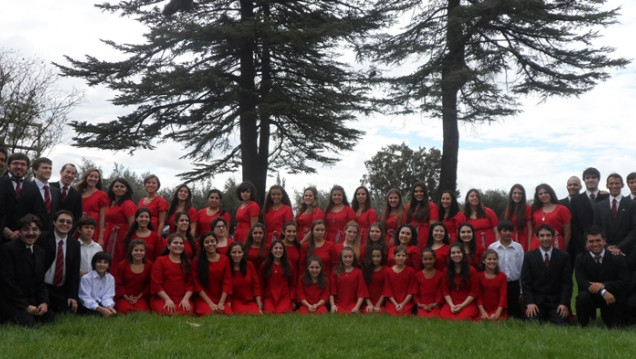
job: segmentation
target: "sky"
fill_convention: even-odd
[[[460,140],[458,174],[458,188],[463,196],[470,188],[508,190],[514,183],[522,183],[531,199],[536,184],[549,183],[561,198],[567,194],[564,184],[571,175],[580,175],[585,168],[592,166],[601,170],[601,189],[609,173],[616,172],[624,176],[636,169],[634,103],[636,96],[636,62],[622,69],[610,71],[611,78],[577,98],[550,98],[544,101],[536,97],[522,98],[522,113],[491,124],[460,124]],[[102,12],[93,6],[93,1],[56,0],[7,1],[0,12],[0,48],[14,50],[26,57],[36,57],[48,62],[66,63],[64,55],[79,59],[88,54],[106,60],[115,60],[118,54],[99,41],[107,38],[116,42],[141,43],[144,28],[133,20]],[[407,116],[359,116],[354,126],[367,131],[353,151],[339,154],[340,162],[330,167],[318,166],[318,174],[292,175],[282,172],[288,192],[300,191],[309,184],[315,185],[321,190],[328,190],[335,184],[343,185],[350,199],[366,170],[364,163],[384,146],[404,142],[411,147],[442,148],[442,121],[422,114]],[[132,156],[126,151],[115,152],[71,146],[73,131],[69,128],[63,139],[48,155],[57,166],[67,162],[78,162],[83,157],[97,163],[107,177],[115,163],[123,164],[139,174],[149,172],[159,175],[163,186],[175,186],[180,183],[177,174],[191,169],[191,162],[179,158],[185,153],[178,143],[160,144],[157,149],[136,151]],[[84,93],[84,101],[71,112],[70,120],[103,122],[112,120],[128,111],[113,105],[108,101],[115,93],[103,87],[89,87],[80,79],[60,79],[59,86],[63,89],[76,88]],[[622,7],[618,24],[601,30],[602,38],[597,43],[617,49],[614,56],[636,59],[636,43],[632,40],[636,31],[636,2],[610,0],[607,7]],[[212,185],[221,189],[229,176],[241,182],[241,176],[239,172],[211,178]],[[276,180],[271,176],[268,186]],[[630,193],[626,186],[622,194]]]

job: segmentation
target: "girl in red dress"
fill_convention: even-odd
[[[451,191],[443,191],[438,204],[439,216],[440,219],[446,227],[450,239],[450,243],[456,242],[457,238],[457,231],[460,224],[466,222],[466,217],[460,210],[455,194]]]
[[[485,249],[480,243],[476,241],[475,235],[475,231],[470,223],[464,223],[460,225],[458,232],[458,243],[463,246],[464,254],[466,260],[470,266],[476,269],[479,267],[481,261],[481,257]]]
[[[152,311],[161,314],[168,315],[179,314],[183,315],[188,314],[192,314],[192,303],[191,298],[193,291],[193,281],[190,261],[184,251],[184,246],[185,240],[184,236],[178,233],[174,233],[168,237],[168,246],[169,254],[164,256],[159,257],[153,265],[151,275],[151,291],[152,295],[150,303]]]
[[[298,313],[314,313],[323,314],[328,312],[326,305],[329,295],[329,288],[328,281],[322,268],[323,267],[321,258],[313,256],[308,259],[308,263],[303,277],[299,281],[297,288],[297,298],[300,305],[298,309]]]
[[[436,254],[432,248],[426,248],[421,252],[422,265],[423,269],[415,274],[415,280],[417,288],[417,292],[414,297],[414,301],[417,306],[417,315],[421,317],[438,317],[443,302],[442,289],[442,281],[444,280],[443,271],[436,269]]]
[[[226,255],[217,253],[217,241],[212,232],[207,232],[201,235],[200,244],[201,250],[193,263],[194,291],[198,294],[194,299],[194,313],[200,316],[214,314],[232,314],[231,306],[226,306],[227,298],[232,295],[232,272],[230,261]]]
[[[168,210],[168,202],[156,192],[160,189],[160,182],[157,176],[153,174],[144,177],[144,187],[147,193],[146,197],[139,200],[138,208],[148,208],[150,211],[152,227],[155,229],[159,238],[163,238],[163,231],[166,219],[166,214]]]
[[[176,223],[176,215],[181,212],[186,212],[190,219],[190,226],[189,230],[190,234],[193,238],[196,237],[196,231],[198,219],[197,214],[197,210],[192,205],[192,193],[190,189],[187,185],[183,184],[178,186],[172,199],[167,215],[167,223],[169,226],[169,234],[175,233]]]
[[[350,207],[343,187],[336,185],[330,191],[329,202],[325,210],[326,236],[326,240],[335,244],[341,243],[344,239],[343,229],[348,222],[355,219],[355,213],[351,207]]]
[[[253,263],[255,267],[261,268],[259,267],[265,260],[267,256],[267,250],[268,246],[265,240],[265,226],[261,223],[256,223],[251,228],[245,242],[245,248],[247,252],[247,260]]]
[[[410,204],[409,202],[405,208],[407,215],[407,222],[413,226],[416,230],[419,238],[425,238],[428,234],[430,224],[439,220],[439,211],[435,203],[429,200],[427,187],[425,183],[420,181],[415,183],[412,188]],[[424,247],[424,241],[421,241],[419,251]]]
[[[329,298],[332,313],[346,314],[359,312],[364,301],[369,295],[362,271],[358,267],[355,255],[351,248],[345,247],[342,251],[340,256],[339,263],[334,269],[331,282],[331,294]]]
[[[252,263],[248,262],[244,254],[243,245],[239,242],[233,242],[229,247],[228,251],[232,264],[232,286],[231,307],[234,314],[262,314],[263,306],[261,300],[260,280]]]
[[[236,227],[233,238],[234,241],[238,241],[244,243],[250,229],[254,224],[258,222],[258,218],[261,210],[259,205],[254,200],[256,197],[256,187],[250,182],[243,182],[236,188],[236,196],[241,202],[236,211],[235,217],[236,221]]]
[[[318,220],[312,224],[310,235],[308,241],[301,245],[300,260],[300,268],[305,268],[307,264],[307,259],[312,256],[316,256],[320,257],[324,265],[323,269],[328,277],[330,277],[334,266],[338,263],[338,256],[336,252],[334,243],[327,241],[325,238],[326,227],[324,221]]]
[[[132,188],[124,178],[116,178],[110,185],[107,193],[110,201],[110,205],[106,211],[106,225],[104,233],[105,239],[104,247],[112,256],[114,263],[118,263],[125,258],[127,248],[124,244],[124,238],[130,227],[134,221],[134,215],[136,211],[136,207],[131,199],[132,193]]]
[[[344,239],[341,243],[335,245],[336,254],[339,258],[341,250],[345,247],[351,247],[354,251],[358,263],[361,263],[364,257],[364,247],[362,247],[360,243],[359,227],[356,221],[351,221],[345,226],[344,231],[345,234]]]
[[[468,264],[464,252],[463,245],[459,243],[453,243],[450,249],[450,260],[446,269],[442,283],[442,288],[445,301],[447,305],[443,306],[440,311],[440,317],[445,319],[458,320],[472,320],[478,315],[478,310],[475,301],[479,290],[476,270]]]
[[[197,235],[212,231],[211,222],[214,218],[221,216],[229,223],[231,220],[230,213],[221,208],[222,192],[217,189],[212,189],[207,193],[208,207],[202,209],[197,212],[198,221],[197,222],[197,229],[196,231]]]
[[[134,239],[130,244],[126,259],[120,262],[115,266],[113,274],[115,278],[115,306],[118,313],[126,314],[132,311],[142,311],[149,312],[150,282],[152,263],[146,256],[146,242],[140,239]]]
[[[567,207],[559,204],[555,193],[551,186],[545,184],[541,184],[536,187],[534,199],[532,206],[532,215],[533,233],[539,227],[544,224],[550,225],[555,231],[553,243],[553,247],[563,250],[567,250],[571,235],[571,213]],[[539,242],[535,234],[532,239],[530,250],[539,248]]]
[[[99,170],[94,168],[88,168],[77,184],[76,189],[82,196],[82,206],[83,216],[87,216],[96,220],[97,226],[92,239],[105,249],[104,243],[105,215],[110,202],[107,194],[102,189],[102,185],[101,174]]]
[[[234,242],[228,236],[228,223],[223,216],[219,216],[212,219],[211,225],[214,235],[217,239],[217,252],[221,254],[227,254],[229,246]]]
[[[441,222],[436,222],[431,225],[429,232],[428,239],[426,247],[432,249],[435,255],[435,268],[440,272],[444,271],[448,263],[450,244],[449,234],[445,225]]]
[[[482,256],[481,270],[478,274],[479,293],[477,299],[477,303],[480,315],[478,319],[494,321],[506,319],[507,315],[507,278],[505,274],[499,270],[498,263],[498,256],[497,252],[491,249],[487,249]]]
[[[373,244],[370,248],[368,246],[363,267],[363,274],[368,290],[369,295],[366,301],[366,313],[379,313],[384,311],[384,296],[383,294],[385,278],[385,271],[387,270],[386,261],[386,257],[381,246],[377,244]],[[381,243],[386,243],[383,237]]]
[[[312,223],[317,220],[323,220],[324,216],[323,212],[320,208],[320,205],[318,199],[318,190],[314,187],[308,187],[303,192],[303,199],[301,204],[298,209],[295,220],[297,227],[297,239],[302,244],[308,240]]]
[[[296,224],[290,221],[284,224],[282,229],[283,233],[283,244],[285,245],[288,258],[293,271],[296,273],[300,273],[300,266],[299,268],[301,246],[297,239],[297,235]]]
[[[505,219],[509,220],[513,223],[514,227],[512,238],[513,241],[520,243],[524,251],[527,251],[532,238],[532,211],[530,206],[526,202],[526,192],[524,187],[519,184],[514,184],[511,189],[508,198],[508,204],[505,213]]]
[[[498,224],[498,218],[494,211],[487,207],[482,206],[481,193],[476,189],[472,189],[467,192],[464,207],[464,214],[467,220],[473,227],[476,238],[478,242],[483,248],[487,248],[491,244],[498,240],[498,236],[496,228]]]
[[[397,245],[397,229],[403,224],[407,222],[407,214],[403,204],[401,193],[398,189],[394,188],[387,193],[385,208],[382,215],[381,224],[385,231],[387,246],[392,246]]]
[[[398,238],[397,245],[389,247],[388,264],[390,266],[397,264],[394,258],[394,254],[397,247],[404,246],[407,250],[407,254],[406,265],[418,271],[420,267],[420,252],[418,249],[418,243],[417,232],[413,226],[409,224],[402,224],[397,230],[397,234]]]
[[[190,230],[191,228],[191,220],[189,214],[186,212],[179,212],[172,218],[175,218],[176,224],[174,233],[179,233],[186,239],[185,244],[185,252],[190,261],[194,258],[199,249],[197,246],[193,236]]]
[[[374,222],[376,223],[371,224],[368,231],[367,240],[366,244],[364,246],[365,250],[365,254],[368,253],[368,248],[376,245],[380,247],[382,251],[383,255],[383,261],[386,263],[388,256],[388,247],[383,229],[383,228],[379,222]]]
[[[262,265],[260,272],[264,306],[264,312],[279,314],[291,312],[294,306],[293,302],[295,295],[295,274],[292,270],[288,260],[284,245],[281,240],[277,240],[272,243],[270,251],[266,260]]]
[[[154,262],[156,257],[161,254],[165,245],[154,230],[154,228],[151,222],[151,217],[150,210],[145,207],[141,207],[135,212],[133,224],[130,227],[124,239],[124,247],[129,248],[131,242],[136,239],[142,239],[146,244],[146,249],[145,247],[146,256],[150,261]]]
[[[359,232],[361,235],[361,243],[365,244],[367,239],[367,233],[370,225],[378,221],[378,216],[376,210],[371,207],[371,200],[369,190],[364,186],[359,186],[354,193],[355,199],[352,203],[352,208],[354,211],[356,216],[355,220],[359,226]]]
[[[403,244],[394,249],[395,264],[386,271],[385,284],[383,294],[387,299],[386,310],[388,314],[399,316],[409,316],[412,312],[414,304],[412,300],[413,296],[417,293],[417,289],[415,279],[416,270],[406,265],[407,257],[407,249]]]
[[[291,205],[291,202],[287,193],[283,187],[279,185],[272,185],[267,194],[262,214],[267,231],[265,239],[268,245],[274,240],[281,239],[282,228],[285,223],[290,221],[294,218]]]

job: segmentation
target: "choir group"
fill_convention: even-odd
[[[633,195],[622,197],[623,177],[612,173],[607,180],[608,193],[597,189],[601,174],[591,167],[584,172],[585,193],[577,176],[567,180],[568,197],[559,201],[551,185],[537,185],[531,206],[527,202],[525,188],[517,183],[511,189],[504,218],[500,220],[491,209],[483,206],[479,190],[469,190],[462,210],[453,191],[443,191],[437,204],[429,200],[425,183],[414,183],[406,206],[398,189],[389,190],[381,217],[371,205],[370,193],[363,185],[355,189],[351,205],[342,186],[332,187],[325,210],[318,205],[316,188],[306,188],[296,214],[283,186],[271,186],[262,207],[254,201],[256,189],[250,182],[241,183],[235,192],[241,203],[234,216],[237,225],[230,236],[231,215],[221,207],[221,190],[208,191],[208,207],[198,210],[191,205],[192,194],[187,185],[180,185],[170,202],[158,195],[160,180],[152,174],[144,179],[146,195],[136,204],[131,201],[132,187],[121,177],[103,189],[100,170],[86,169],[75,186],[77,171],[73,164],[62,165],[59,182],[51,183],[52,163],[47,157],[31,160],[21,152],[8,155],[0,148],[0,168],[7,167],[7,174],[0,179],[0,221],[4,243],[0,249],[0,319],[28,326],[53,320],[56,312],[76,312],[107,316],[134,311],[148,311],[164,314],[184,314],[337,313],[382,313],[462,320],[501,320],[512,317],[565,324],[572,320],[571,301],[573,272],[577,281],[576,319],[585,327],[600,307],[603,321],[610,327],[623,326],[636,308],[632,277],[636,266],[636,202]],[[636,173],[626,177],[636,194]],[[28,181],[23,178],[30,166],[36,179]],[[164,239],[164,226],[170,229]]]

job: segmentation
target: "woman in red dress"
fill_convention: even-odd
[[[134,217],[134,222],[130,227],[123,241],[125,248],[129,248],[130,243],[134,240],[139,239],[143,240],[146,244],[145,252],[146,256],[150,261],[154,262],[156,257],[164,250],[165,245],[154,230],[151,220],[150,209],[143,207],[136,210]]]
[[[439,220],[439,211],[435,203],[429,201],[427,185],[423,182],[416,182],[412,187],[410,203],[407,204],[405,208],[407,215],[407,222],[413,226],[416,230],[419,238],[425,238],[429,232],[429,226],[434,222]],[[424,247],[424,241],[421,241],[419,251]]]
[[[324,265],[323,269],[328,277],[330,277],[334,266],[338,263],[338,257],[333,243],[326,240],[325,237],[326,227],[324,221],[318,220],[312,224],[310,235],[308,241],[301,245],[300,260],[300,268],[305,268],[307,264],[307,259],[312,256],[316,256],[320,257]]]
[[[368,247],[363,268],[363,274],[368,290],[369,295],[366,301],[366,313],[379,313],[384,311],[384,305],[385,299],[383,294],[385,278],[385,273],[388,268],[386,265],[386,257],[381,246],[377,244],[373,244],[372,246]],[[381,243],[386,243],[383,237]]]
[[[532,215],[533,233],[540,226],[544,224],[550,225],[555,231],[553,246],[562,250],[567,250],[571,235],[571,213],[567,207],[559,204],[554,190],[548,184],[541,184],[536,187],[534,199],[532,206]],[[530,251],[539,247],[539,242],[535,234],[530,245]]]
[[[505,213],[505,219],[509,220],[513,223],[514,227],[512,238],[513,241],[520,243],[524,251],[527,251],[532,238],[532,209],[526,202],[526,192],[524,187],[519,184],[514,184],[511,189],[508,198],[508,204]]]
[[[282,229],[283,233],[283,244],[285,245],[288,258],[293,271],[296,273],[300,273],[300,265],[299,267],[301,246],[297,239],[297,233],[296,229],[297,227],[294,222],[291,221],[284,224]]]
[[[259,205],[254,200],[256,197],[256,187],[250,182],[243,182],[236,188],[236,196],[241,202],[236,211],[235,217],[236,223],[236,228],[234,232],[233,240],[244,243],[250,229],[254,224],[258,222],[259,216],[261,210]]]
[[[415,274],[415,280],[417,288],[417,292],[414,296],[414,301],[417,306],[417,315],[421,317],[438,317],[443,303],[442,288],[442,281],[444,280],[443,271],[438,270],[436,264],[436,254],[432,248],[425,248],[421,253],[422,265],[423,269]]]
[[[118,313],[126,314],[132,311],[142,311],[149,312],[150,282],[152,263],[146,256],[146,242],[140,239],[134,239],[130,244],[126,259],[118,263],[115,267],[113,273],[115,280],[115,306]]]
[[[127,249],[124,243],[124,238],[133,222],[136,209],[135,205],[131,199],[132,195],[132,188],[124,178],[116,178],[110,185],[107,193],[110,201],[110,206],[107,208],[105,217],[106,225],[104,232],[104,248],[112,255],[113,263],[118,263],[125,258],[125,254]]]
[[[329,298],[332,313],[344,314],[359,313],[365,299],[369,297],[367,288],[362,271],[358,267],[355,255],[351,248],[344,248],[341,253],[339,263],[334,269],[331,282],[331,294]]]
[[[189,260],[193,260],[199,249],[196,244],[195,240],[190,230],[191,228],[191,220],[190,216],[188,212],[178,212],[172,217],[175,218],[175,228],[174,233],[179,233],[186,239],[185,244],[184,250]]]
[[[221,254],[227,254],[229,246],[234,242],[228,236],[228,223],[223,216],[219,216],[212,219],[211,226],[214,234],[217,239],[217,252]]]
[[[387,299],[386,310],[388,314],[399,316],[410,316],[412,312],[414,305],[412,300],[417,291],[415,279],[416,270],[411,267],[406,265],[407,257],[407,248],[401,244],[393,250],[395,260],[395,264],[386,271],[385,284],[383,294]]]
[[[464,214],[467,220],[473,227],[477,240],[482,247],[486,248],[491,244],[498,240],[498,236],[496,228],[498,224],[498,218],[494,211],[487,207],[482,206],[481,193],[476,189],[472,189],[467,192],[464,207]]]
[[[245,242],[245,248],[247,252],[247,260],[252,263],[256,267],[260,268],[261,263],[263,263],[267,256],[267,252],[268,246],[265,240],[265,226],[261,223],[256,223],[251,228]]]
[[[351,204],[356,216],[355,220],[359,226],[359,232],[361,235],[361,243],[365,244],[367,239],[367,233],[370,225],[378,221],[378,216],[376,210],[371,207],[371,200],[369,190],[364,186],[360,186],[354,191],[355,199]]]
[[[181,314],[181,315],[192,314],[193,308],[191,298],[194,288],[190,261],[184,251],[184,246],[185,240],[184,236],[178,233],[174,233],[168,237],[168,246],[169,254],[164,256],[159,257],[153,265],[151,275],[151,291],[152,295],[150,305],[153,312],[166,315]]]
[[[156,192],[160,189],[160,182],[157,176],[153,174],[144,177],[144,185],[147,195],[139,201],[138,208],[148,208],[150,211],[152,227],[154,228],[159,238],[163,238],[163,231],[166,219],[166,214],[168,210],[168,202]]]
[[[82,207],[83,215],[90,217],[96,220],[97,226],[93,237],[94,241],[98,243],[104,248],[104,240],[105,218],[106,211],[109,205],[110,201],[107,194],[102,189],[102,185],[101,174],[99,170],[94,168],[88,168],[77,184],[76,189],[82,196]]]
[[[320,205],[318,199],[318,190],[314,187],[308,187],[303,192],[303,199],[301,204],[298,209],[295,219],[297,227],[297,239],[302,244],[308,240],[312,223],[317,220],[323,220],[324,216],[323,212],[320,208]]]
[[[252,263],[248,262],[244,254],[243,245],[239,242],[233,242],[229,247],[228,251],[232,264],[232,286],[231,307],[234,314],[262,314],[263,306],[261,300],[260,280]]]
[[[407,250],[407,258],[405,264],[415,270],[420,270],[420,252],[418,249],[418,241],[417,232],[413,226],[409,224],[402,224],[397,230],[397,234],[398,238],[397,245],[391,246],[389,249],[388,262],[387,262],[390,267],[396,264],[396,262],[393,256],[397,247],[404,246]]]
[[[289,196],[283,187],[279,185],[272,185],[268,191],[262,213],[264,221],[265,227],[267,231],[265,239],[268,246],[273,241],[281,238],[283,224],[292,220],[294,217]]]
[[[494,321],[506,319],[507,315],[507,278],[505,274],[499,270],[498,263],[498,256],[497,252],[491,249],[487,249],[482,258],[481,270],[478,274],[479,292],[477,299],[477,303],[480,315],[478,319]]]
[[[479,289],[478,285],[477,272],[466,260],[462,244],[458,243],[453,243],[450,249],[450,260],[446,269],[442,283],[442,289],[446,305],[441,308],[440,313],[440,318],[455,320],[472,320],[478,315],[478,310],[475,302]]]
[[[401,193],[398,189],[394,188],[387,193],[385,208],[382,216],[381,223],[385,231],[387,245],[390,247],[395,245],[398,243],[397,238],[397,229],[403,224],[407,222],[407,214],[403,204]]]
[[[439,216],[440,219],[446,227],[450,239],[450,243],[456,242],[457,238],[457,231],[460,224],[466,222],[466,218],[463,212],[460,211],[459,205],[455,194],[451,191],[443,191],[438,204]]]
[[[469,265],[476,269],[479,267],[481,260],[482,254],[484,253],[485,249],[480,243],[476,241],[475,235],[475,231],[470,223],[464,223],[459,226],[458,233],[458,243],[463,246],[464,254],[465,258]]]
[[[302,278],[300,278],[297,288],[297,299],[300,305],[298,309],[298,313],[314,313],[323,314],[328,312],[326,305],[329,297],[329,284],[324,272],[322,269],[323,265],[319,257],[312,256],[308,260],[307,267]]]
[[[207,232],[201,235],[200,244],[201,249],[193,263],[194,291],[198,295],[194,297],[194,313],[200,316],[214,314],[232,314],[231,307],[226,305],[228,297],[232,295],[232,270],[229,259],[226,255],[217,253],[217,242],[212,232]]]
[[[355,219],[355,213],[351,207],[350,207],[343,187],[336,185],[330,191],[329,202],[325,210],[326,236],[326,240],[335,244],[341,243],[344,239],[344,234],[343,229],[348,222]]]
[[[177,187],[172,199],[167,215],[167,223],[169,227],[169,234],[175,233],[176,223],[176,217],[177,213],[184,212],[188,213],[190,220],[190,226],[189,231],[192,237],[196,237],[196,231],[198,219],[196,208],[192,206],[192,193],[190,189],[187,185],[183,184]]]
[[[273,241],[266,261],[262,265],[260,270],[261,286],[263,295],[264,313],[270,313],[281,314],[291,312],[294,306],[295,289],[295,274],[292,270],[288,260],[284,245],[281,240]]]
[[[341,250],[345,247],[351,247],[354,251],[358,263],[362,263],[364,256],[364,247],[361,246],[361,240],[359,234],[359,224],[355,221],[351,221],[344,227],[344,240],[340,243],[335,245],[336,254],[339,258]]]
[[[212,189],[207,193],[208,207],[202,209],[197,212],[197,229],[196,231],[197,235],[212,231],[211,223],[214,218],[221,216],[229,223],[231,220],[230,213],[221,208],[222,192],[217,189]]]
[[[426,247],[432,249],[435,255],[435,268],[440,272],[444,271],[448,264],[449,253],[450,249],[450,243],[449,234],[445,225],[441,222],[435,222],[430,227],[428,239]]]

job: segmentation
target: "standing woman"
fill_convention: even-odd
[[[430,224],[439,220],[439,211],[435,203],[429,200],[427,187],[425,183],[420,181],[415,183],[412,188],[410,202],[406,205],[405,209],[407,213],[407,222],[415,228],[420,238],[428,235]],[[423,247],[424,246],[420,246],[420,252]]]
[[[566,206],[559,204],[555,193],[551,186],[545,183],[537,186],[535,191],[534,200],[532,207],[532,223],[535,230],[543,224],[549,224],[555,231],[553,246],[562,250],[567,250],[571,235],[571,214],[569,210]],[[530,250],[539,248],[539,242],[535,234],[532,239]]]
[[[252,263],[247,261],[243,249],[243,245],[239,242],[233,242],[229,247],[228,251],[232,264],[232,286],[231,307],[234,314],[262,314],[263,306],[261,300],[260,280]]]
[[[467,192],[464,207],[464,215],[466,216],[467,222],[473,226],[477,240],[482,247],[486,248],[491,244],[498,240],[498,237],[496,228],[498,224],[498,219],[494,211],[487,207],[482,206],[481,193],[476,189],[472,189]]]
[[[150,282],[152,263],[146,256],[147,249],[146,242],[140,239],[136,239],[130,242],[129,248],[125,259],[116,265],[113,274],[115,278],[115,305],[117,312],[124,314],[134,311],[150,311],[149,301],[150,293]]]
[[[371,200],[369,190],[364,186],[360,186],[354,191],[355,199],[352,203],[352,208],[354,211],[356,216],[355,220],[359,226],[359,232],[361,235],[361,243],[365,245],[367,238],[367,233],[370,225],[378,221],[378,216],[376,210],[371,207]]]
[[[417,232],[413,226],[409,224],[403,224],[397,229],[398,237],[397,244],[389,248],[388,263],[389,266],[395,266],[396,261],[393,255],[397,247],[401,246],[405,247],[407,257],[404,264],[416,270],[420,270],[420,253],[418,245],[418,239]]]
[[[393,187],[387,194],[385,208],[382,216],[381,223],[385,231],[387,244],[393,246],[398,244],[397,237],[397,229],[403,224],[407,222],[407,214],[402,201],[402,197],[399,190]]]
[[[191,298],[193,291],[193,283],[191,265],[184,251],[185,238],[182,234],[174,233],[168,237],[168,255],[159,257],[153,265],[151,273],[151,289],[152,297],[150,303],[153,312],[166,315],[170,315],[177,314],[184,315],[192,313],[192,305]]]
[[[124,239],[124,248],[129,248],[131,242],[138,238],[146,243],[145,253],[147,259],[154,262],[155,259],[164,248],[163,240],[160,239],[151,222],[150,209],[143,207],[136,210],[134,217],[134,221],[127,233]]]
[[[282,228],[285,223],[290,221],[294,218],[292,210],[290,198],[284,188],[279,185],[272,185],[267,194],[264,205],[262,214],[267,231],[265,239],[268,246],[273,240],[281,239]]]
[[[193,263],[194,275],[194,291],[198,294],[194,299],[194,313],[200,316],[214,314],[232,314],[231,306],[226,306],[227,297],[232,295],[232,272],[230,261],[226,255],[217,253],[217,241],[212,232],[206,232],[200,236],[200,244],[201,250]]]
[[[478,310],[475,301],[479,290],[476,270],[466,262],[466,258],[464,254],[463,247],[460,243],[453,243],[450,249],[450,259],[442,283],[442,289],[445,301],[447,305],[443,306],[440,312],[440,317],[445,319],[458,320],[472,320],[478,315]]]
[[[168,210],[168,202],[163,197],[159,196],[157,192],[160,188],[160,182],[157,176],[152,174],[144,178],[144,185],[147,195],[139,201],[138,208],[148,208],[150,212],[152,226],[156,231],[159,238],[163,238],[163,229],[165,225],[166,213]]]
[[[491,249],[487,249],[483,254],[480,267],[481,271],[478,274],[479,292],[477,302],[480,315],[479,320],[489,320],[493,321],[506,319],[507,315],[507,278],[505,274],[499,270],[498,261],[498,256],[497,252]]]
[[[175,216],[176,226],[173,233],[178,233],[182,235],[185,240],[184,247],[184,251],[186,255],[189,260],[193,260],[197,252],[203,249],[197,248],[195,240],[190,231],[191,225],[190,215],[186,212],[178,212]]]
[[[254,224],[258,222],[258,218],[260,213],[260,206],[255,202],[256,194],[256,188],[251,182],[245,182],[240,183],[236,190],[236,196],[241,202],[236,211],[235,217],[236,221],[236,227],[233,238],[234,241],[238,241],[244,243],[250,229]]]
[[[460,224],[466,222],[466,218],[463,212],[461,212],[456,196],[452,191],[443,191],[438,204],[439,216],[440,219],[446,227],[447,231],[449,235],[450,243],[456,242],[457,238],[457,230]],[[444,261],[444,267],[446,264]]]
[[[261,223],[256,223],[251,228],[245,242],[245,249],[247,253],[247,260],[253,263],[255,267],[260,268],[261,263],[263,263],[267,256],[267,250],[268,246],[265,239],[265,226]]]
[[[190,189],[187,185],[183,184],[178,186],[172,200],[167,214],[168,218],[167,222],[169,226],[169,233],[171,234],[175,232],[176,224],[176,215],[180,212],[186,212],[190,219],[190,227],[189,231],[192,237],[196,237],[197,220],[198,222],[197,211],[192,205],[192,193]]]
[[[324,221],[320,220],[316,220],[312,225],[308,241],[303,243],[301,247],[299,268],[306,268],[308,257],[315,256],[320,257],[324,265],[323,269],[328,277],[331,275],[333,267],[338,263],[338,257],[336,252],[334,243],[327,241],[325,237],[326,227]]]
[[[212,230],[214,235],[217,239],[217,252],[222,254],[227,253],[228,247],[234,242],[228,236],[228,223],[223,216],[219,216],[214,218],[211,223]]]
[[[297,227],[297,239],[302,244],[306,242],[309,236],[312,223],[317,220],[323,220],[324,216],[323,212],[320,208],[320,205],[318,199],[318,190],[314,187],[309,187],[304,190],[302,202],[298,209],[295,220]]]
[[[208,207],[202,209],[197,212],[198,219],[197,224],[197,229],[196,231],[197,235],[212,231],[211,223],[213,219],[220,216],[224,218],[228,224],[231,220],[230,213],[221,208],[222,192],[217,189],[213,189],[208,192],[207,198],[208,202]]]
[[[519,184],[514,184],[509,192],[508,203],[505,213],[505,219],[510,220],[514,226],[514,230],[512,236],[512,240],[520,244],[525,251],[527,251],[532,238],[532,211],[531,206],[527,204],[525,188]]]
[[[283,244],[285,245],[288,258],[293,271],[299,274],[300,266],[299,268],[301,246],[297,238],[297,225],[291,221],[284,224],[282,229],[283,233]]]
[[[287,257],[284,245],[281,240],[277,240],[272,243],[270,251],[266,260],[261,266],[260,274],[261,276],[261,285],[263,296],[264,312],[269,313],[281,314],[293,311],[293,300],[295,296],[295,274],[292,270]]]
[[[123,178],[116,178],[110,185],[107,193],[110,201],[110,204],[106,211],[105,219],[106,223],[104,232],[105,248],[112,256],[114,263],[118,263],[125,258],[125,254],[127,249],[124,244],[124,239],[130,227],[134,221],[134,216],[136,212],[136,207],[131,199],[132,195],[132,189],[128,182]]]
[[[449,234],[445,225],[441,222],[434,222],[430,228],[426,248],[430,248],[435,255],[435,268],[440,272],[444,271],[447,265],[450,251],[450,243]]]
[[[485,250],[485,248],[476,240],[475,235],[475,231],[470,223],[464,223],[459,226],[458,233],[459,238],[457,243],[461,244],[464,252],[463,254],[465,258],[469,265],[476,269],[478,268],[481,262],[481,257]]]
[[[83,175],[75,188],[82,195],[82,206],[83,214],[96,220],[97,226],[93,237],[94,241],[98,243],[104,248],[105,215],[110,201],[107,194],[102,189],[102,185],[101,174],[99,170],[94,168],[89,168]]]
[[[343,229],[348,222],[355,219],[355,213],[351,207],[350,207],[343,187],[336,185],[330,191],[329,202],[325,210],[326,236],[326,240],[335,244],[337,244],[344,240],[344,236]]]

